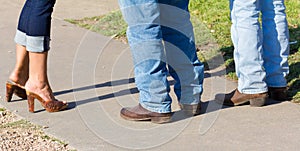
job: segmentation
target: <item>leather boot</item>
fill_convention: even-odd
[[[199,115],[201,111],[201,104],[199,103],[197,104],[192,105],[184,104],[180,104],[181,110],[183,110],[186,115],[192,116]]]
[[[263,93],[253,94],[246,94],[240,93],[237,89],[227,94],[218,94],[215,96],[215,100],[220,103],[223,102],[223,105],[230,106],[235,106],[245,104],[250,102],[250,105],[255,107],[259,107],[264,105],[268,97],[268,93],[267,92]]]
[[[285,87],[268,87],[268,89],[269,97],[274,100],[280,101],[284,101],[287,100],[287,88]]]
[[[134,106],[136,107],[123,108],[121,109],[120,114],[121,117],[127,120],[138,121],[142,121],[151,120],[151,122],[160,124],[163,123],[169,122],[171,119],[172,113],[162,113],[152,112],[144,108],[139,104],[140,105]]]

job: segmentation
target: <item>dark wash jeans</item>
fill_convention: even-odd
[[[21,13],[20,16],[17,30],[17,34],[15,39],[17,43],[25,46],[29,48],[31,48],[27,51],[40,52],[41,52],[49,50],[50,33],[51,25],[51,17],[56,0],[26,0]]]

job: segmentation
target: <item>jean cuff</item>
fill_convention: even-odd
[[[267,88],[263,89],[251,90],[243,90],[241,91],[238,87],[238,91],[241,93],[246,94],[255,94],[264,93],[268,92],[268,89]]]
[[[50,50],[50,37],[44,36],[29,36],[25,33],[17,29],[16,34],[14,39],[16,43],[20,45],[25,46],[27,51],[31,52],[42,53],[40,52],[45,52]]]
[[[27,51],[32,52],[39,53],[48,51],[50,49],[49,44],[50,46],[50,37],[40,36],[27,36],[27,48],[26,46]]]
[[[19,30],[17,30],[16,33],[14,40],[17,44],[22,46],[26,47],[27,42],[26,41],[26,33],[23,32]]]
[[[201,99],[190,99],[189,101],[183,101],[183,100],[180,100],[179,103],[181,103],[181,104],[185,104],[185,105],[194,105],[200,103]],[[192,101],[191,101],[192,100]]]
[[[171,106],[170,104],[170,108],[167,109],[163,109],[155,107],[150,107],[146,105],[141,102],[140,101],[140,105],[144,108],[152,112],[161,113],[170,113],[171,111]]]

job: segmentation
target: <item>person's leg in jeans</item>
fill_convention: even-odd
[[[271,98],[282,101],[286,99],[286,89],[287,83],[285,77],[289,71],[288,61],[289,49],[289,34],[288,27],[285,10],[284,0],[261,0],[262,10],[261,8],[262,14],[262,18],[263,40],[264,38],[263,45],[263,51],[264,65],[266,72],[266,82],[269,88],[269,93]]]
[[[154,0],[147,1],[131,0],[120,0],[119,2],[125,19],[129,26],[127,32],[128,41],[132,52],[134,64],[136,84],[140,92],[140,105],[132,108],[123,108],[121,111],[121,116],[126,119],[131,120],[141,120],[150,119],[152,122],[161,123],[169,121],[171,116],[171,99],[169,95],[170,87],[167,79],[168,71],[166,65],[167,60],[164,50],[162,28],[162,12],[169,11],[173,11],[169,8],[165,8],[168,10],[163,10],[161,7],[160,1]],[[186,102],[189,104],[195,104],[199,103],[199,94],[201,90],[189,93],[187,95],[191,94],[191,99]],[[177,59],[180,59],[184,57],[188,58],[189,69],[194,69],[192,64],[188,57],[185,55]],[[196,79],[198,87],[200,85],[197,77],[192,77]],[[176,67],[182,65],[179,63],[174,66]],[[195,95],[198,99],[192,99]],[[186,97],[178,95],[181,98]],[[190,91],[194,91],[191,87]],[[178,74],[179,78],[182,76]],[[191,79],[187,80],[191,82]],[[178,80],[175,76],[173,76]]]
[[[259,21],[260,7],[260,0],[231,0],[231,11],[232,29],[231,27],[232,40],[235,48],[234,51],[234,58],[236,66],[236,72],[238,79],[238,89],[224,96],[218,94],[216,97],[217,100],[223,100],[225,105],[238,105],[243,104],[249,102],[253,106],[262,106],[266,100],[268,88],[266,82],[265,83],[266,73],[263,65],[264,61],[262,55],[263,51],[262,44],[263,42],[262,33]]]
[[[131,51],[133,56],[134,64],[135,78],[136,84],[140,92],[140,104],[145,108],[151,111],[161,113],[167,113],[171,112],[171,100],[168,94],[169,90],[169,86],[166,78],[167,76],[167,72],[165,60],[164,48],[162,43],[162,39],[160,21],[160,14],[159,5],[156,0],[145,1],[131,0],[127,1],[126,1],[129,5],[123,10],[125,19],[129,26],[127,32],[127,36],[131,47]]]
[[[165,120],[157,119],[147,115],[146,118],[158,123],[166,122],[170,119],[171,105],[171,99],[169,95],[170,88],[167,79],[168,72],[166,66],[166,59],[163,46],[160,22],[160,12],[157,0],[151,0],[147,1],[141,0],[119,0],[119,2],[124,18],[128,25],[127,36],[130,45],[134,63],[135,82],[139,91],[139,97],[140,106],[137,106],[134,110],[126,109],[121,109],[121,116],[126,116],[125,118],[133,120],[143,120],[144,115],[139,115],[132,117],[130,115],[143,109],[144,109],[145,114],[148,114],[147,111],[154,113],[163,118],[167,118]],[[129,114],[129,110],[133,112]]]
[[[235,46],[235,56],[234,54],[235,63],[239,65],[236,71],[239,80],[238,83],[238,90],[242,93],[249,94],[253,94],[267,92],[267,86],[264,80],[265,78],[265,72],[263,67],[262,48],[262,42],[263,42],[261,29],[260,24],[258,20],[260,11],[259,4],[259,0],[234,0],[232,14],[232,30],[233,34],[238,36],[233,38]]]
[[[187,0],[174,1],[164,0],[159,0],[160,3],[162,32],[165,48],[167,56],[168,69],[170,74],[175,80],[174,90],[177,96],[177,97],[183,108],[190,106],[190,107],[195,106],[191,114],[199,114],[200,110],[200,100],[202,92],[202,88],[204,72],[204,68],[203,64],[199,61],[197,57],[194,36],[192,24],[190,20],[190,15],[188,11],[188,7],[189,1]]]

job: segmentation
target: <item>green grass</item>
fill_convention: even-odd
[[[5,110],[4,108],[0,108],[0,112],[2,111],[6,111]]]
[[[292,101],[296,103],[300,103],[300,48],[298,48],[298,52],[297,50],[294,54],[290,55],[289,60],[290,72],[288,76],[287,77],[289,89],[288,93],[291,98],[292,96]]]
[[[0,128],[6,128],[10,127],[11,128],[15,128],[17,127],[24,128],[28,129],[26,128],[39,128],[36,126],[31,125],[28,121],[24,120],[18,120],[18,121],[7,123],[3,125],[0,125]]]
[[[126,35],[126,31],[127,25],[123,19],[120,11],[115,11],[106,15],[100,16],[91,17],[87,17],[82,19],[77,20],[71,19],[67,19],[65,20],[69,22],[75,24],[79,26],[95,32],[99,33],[103,35],[108,36],[125,37]]]
[[[197,17],[200,21],[204,23],[207,28],[211,31],[215,31],[211,33],[218,44],[219,44],[220,48],[222,48],[231,47],[230,32],[229,28],[231,24],[229,18],[229,5],[228,0],[209,0],[211,1],[203,0],[191,0],[190,5],[190,9],[191,15]]]
[[[233,46],[231,41],[230,30],[231,23],[230,21],[229,0],[190,0],[190,6],[191,19],[194,26],[196,44],[197,46],[199,59],[206,65],[206,69],[208,69],[208,62],[218,54],[222,54],[227,73],[226,77],[235,80],[237,79],[234,69],[233,50]],[[290,34],[290,42],[298,41],[298,43],[291,45],[291,51],[289,59],[290,73],[287,77],[289,89],[288,91],[289,97],[291,97],[293,102],[300,103],[300,76],[299,78],[300,70],[300,19],[300,0],[289,0],[284,2],[286,3],[289,26]],[[68,21],[82,27],[102,34],[108,36],[115,36],[121,39],[126,39],[126,25],[119,10],[106,15],[76,20],[69,19]]]
[[[58,142],[60,144],[64,146],[67,146],[68,144],[60,140],[53,137],[51,137],[47,135],[42,135],[41,138],[43,139],[50,140],[54,142]]]

